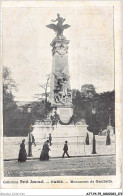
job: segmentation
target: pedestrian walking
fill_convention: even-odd
[[[89,134],[87,132],[86,139],[86,145],[89,145]]]
[[[26,162],[27,156],[26,150],[25,147],[25,139],[21,141],[23,142],[20,144],[20,149],[19,153],[18,162]]]
[[[63,152],[64,150],[62,157],[63,159],[64,157],[65,153],[70,159],[69,153],[68,155],[68,145],[66,140],[64,145]]]
[[[106,145],[111,145],[111,143],[110,134],[108,132],[106,139]]]
[[[50,147],[52,144],[52,137],[50,132],[49,134],[49,139]]]
[[[44,144],[41,152],[40,159],[38,160],[42,161],[49,160],[49,153],[50,149],[48,143],[49,145],[49,140],[47,140]]]
[[[33,135],[34,134],[31,134],[32,140],[32,145],[33,143],[35,147],[36,146],[35,139]]]

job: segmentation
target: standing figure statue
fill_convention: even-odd
[[[59,116],[55,110],[53,117],[51,114],[51,116],[52,126],[56,125],[56,128],[59,121]]]
[[[54,30],[57,34],[57,36],[62,35],[63,35],[64,28],[65,29],[66,29],[70,27],[71,26],[67,24],[63,25],[63,22],[66,20],[59,16],[61,15],[58,13],[57,14],[57,18],[54,20],[50,20],[53,22],[59,21],[58,22],[55,26],[55,24],[50,24],[45,26],[47,27]]]
[[[68,92],[67,93],[68,87],[67,86],[67,82],[64,78],[63,80],[62,87],[63,96],[67,96]]]

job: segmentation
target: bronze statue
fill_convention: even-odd
[[[66,20],[61,17],[60,18],[60,14],[57,14],[57,18],[54,20],[50,20],[53,22],[59,21],[58,22],[55,26],[55,24],[50,24],[45,26],[47,27],[54,30],[57,34],[57,36],[62,35],[63,35],[64,28],[65,29],[66,29],[70,27],[71,26],[67,24],[63,25],[63,22]]]

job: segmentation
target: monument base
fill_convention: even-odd
[[[81,142],[85,142],[86,136],[88,132],[90,139],[93,137],[93,134],[87,130],[88,125],[70,125],[59,125],[52,127],[54,126],[48,125],[37,124],[33,126],[33,132],[32,132],[37,142],[41,142],[47,140],[49,136],[49,132],[50,134],[51,132],[52,138],[53,143],[63,143],[67,140],[69,142],[75,142],[77,141],[77,137]]]

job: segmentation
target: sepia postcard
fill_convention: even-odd
[[[0,134],[1,146],[1,172],[0,177],[1,189],[110,189],[122,189],[121,170],[122,165],[121,152],[122,151],[121,144],[121,1],[2,1],[1,6],[1,87],[1,130]]]

